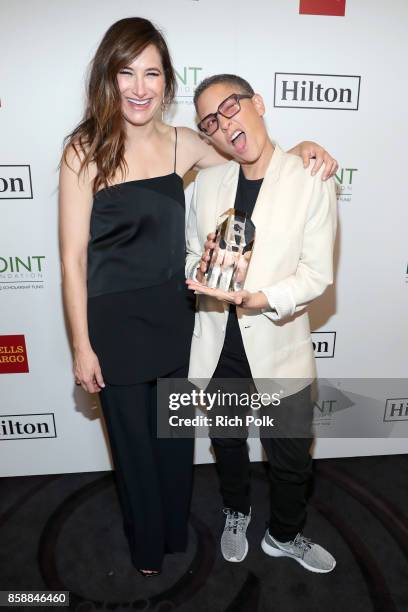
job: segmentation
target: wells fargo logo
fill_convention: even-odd
[[[27,353],[24,335],[5,335],[0,337],[0,374],[21,373],[25,373],[29,372]]]

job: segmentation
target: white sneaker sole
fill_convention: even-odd
[[[320,569],[313,567],[309,565],[302,559],[294,556],[280,549],[274,547],[268,544],[265,540],[265,538],[262,539],[261,546],[262,550],[269,556],[278,557],[288,557],[296,561],[300,564],[306,569],[312,572],[317,573],[329,573],[334,569],[336,565],[335,560],[332,567],[328,569]]]
[[[235,557],[227,558],[224,554],[221,546],[221,552],[224,559],[229,562],[242,562],[245,558],[247,555],[249,548],[248,541],[246,537],[245,542],[245,550],[244,554],[242,558],[238,559]],[[251,515],[249,518],[247,527],[249,526],[251,519]]]

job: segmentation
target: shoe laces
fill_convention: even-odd
[[[312,545],[312,542],[310,538],[307,538],[300,533],[298,533],[292,543],[294,547],[300,549],[302,552],[302,556],[311,549]]]
[[[228,531],[232,531],[235,533],[244,531],[247,521],[247,515],[240,513],[237,511],[232,511],[228,508],[224,508],[223,511],[227,516],[227,519],[225,529]]]

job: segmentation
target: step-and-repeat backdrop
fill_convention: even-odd
[[[407,172],[406,72],[408,7],[405,0],[373,3],[369,0],[251,0],[172,0],[128,0],[12,1],[0,0],[1,27],[0,52],[0,470],[1,476],[102,470],[110,468],[109,451],[97,401],[74,386],[69,343],[62,305],[57,227],[58,169],[62,139],[78,122],[83,112],[85,71],[106,28],[120,18],[138,15],[152,19],[165,33],[177,72],[178,96],[166,119],[172,124],[194,126],[193,91],[202,78],[215,73],[234,72],[247,78],[267,102],[266,120],[272,137],[286,149],[303,139],[319,141],[341,162],[337,175],[339,226],[336,254],[336,283],[310,309],[316,358],[321,382],[315,405],[316,457],[348,456],[407,452],[408,405],[407,372],[408,222],[405,179]],[[207,439],[197,442],[196,462],[212,461]],[[258,440],[250,442],[253,459],[262,457]]]

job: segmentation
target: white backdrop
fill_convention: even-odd
[[[329,378],[353,378],[372,418],[372,437],[336,438],[336,415],[321,403],[316,406],[316,419],[333,437],[317,440],[315,457],[398,453],[407,452],[408,390],[402,380],[406,375],[408,268],[405,152],[408,140],[406,117],[407,82],[406,75],[408,5],[402,0],[375,5],[369,0],[347,0],[346,17],[299,15],[299,0],[222,0],[174,0],[170,4],[164,0],[96,0],[61,2],[50,0],[0,0],[2,31],[0,42],[0,305],[0,476],[103,470],[111,466],[99,410],[73,383],[70,352],[62,308],[57,229],[57,170],[63,137],[78,123],[83,110],[85,71],[104,32],[116,19],[137,15],[152,19],[165,33],[178,74],[179,96],[167,119],[173,124],[194,126],[192,95],[196,84],[204,77],[218,72],[235,72],[247,78],[264,97],[268,110],[266,117],[271,136],[286,149],[304,138],[320,142],[341,161],[338,175],[340,227],[336,260],[336,284],[310,309],[315,341],[332,343],[316,345],[320,375]],[[328,102],[286,104],[280,101],[282,80],[320,84],[327,88]],[[329,100],[352,82],[352,105],[357,106],[355,87],[360,86],[357,110],[334,109],[340,105]],[[212,461],[207,440],[198,441],[196,462]],[[369,380],[360,379],[385,379],[378,392],[372,392]],[[252,442],[252,458],[260,458],[259,445]],[[342,76],[362,77],[351,81]]]

